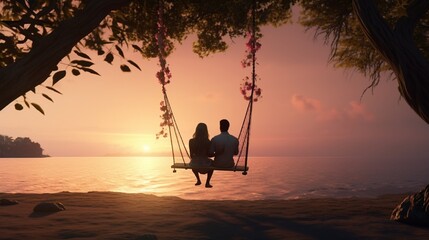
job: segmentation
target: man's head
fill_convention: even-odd
[[[221,120],[220,121],[220,131],[223,132],[227,132],[229,128],[230,124],[228,120],[224,119],[223,119]]]

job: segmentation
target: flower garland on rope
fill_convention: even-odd
[[[241,62],[243,68],[252,67],[253,63],[253,58],[256,53],[261,47],[263,45],[258,40],[262,37],[262,33],[254,33],[253,31],[249,31],[248,35],[249,39],[246,45],[247,48],[245,52],[246,56]],[[252,88],[254,87],[253,100],[255,102],[262,97],[262,89],[257,86],[256,82],[262,79],[255,73],[255,87],[253,84],[252,77],[247,76],[242,79],[242,83],[240,86],[240,91],[246,100],[250,100],[251,96]],[[257,58],[255,57],[255,65],[260,64],[256,60]]]
[[[158,29],[158,32],[155,37],[157,41],[158,47],[158,55],[160,70],[155,74],[158,80],[162,87],[163,94],[165,94],[166,88],[165,90],[165,85],[170,83],[172,75],[166,60],[166,52],[168,52],[168,46],[165,45],[166,32],[167,30],[163,20],[164,8],[164,3],[162,0],[159,2],[158,17],[158,21],[157,25]],[[158,139],[161,136],[165,138],[169,135],[165,128],[169,126],[173,126],[172,118],[172,114],[165,101],[160,101],[160,109],[163,113],[160,116],[162,120],[160,124],[161,131],[155,135]]]

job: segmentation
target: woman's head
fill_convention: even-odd
[[[196,128],[195,132],[193,136],[194,138],[203,139],[207,139],[209,138],[207,125],[204,123],[199,123],[196,127]]]

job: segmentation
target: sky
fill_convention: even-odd
[[[250,145],[250,156],[384,157],[429,158],[429,126],[415,114],[398,93],[396,81],[384,80],[372,91],[368,91],[361,97],[363,92],[370,82],[365,76],[353,70],[337,69],[329,62],[329,48],[323,44],[322,39],[314,39],[314,32],[305,30],[297,24],[289,24],[277,28],[263,27],[262,47],[258,53],[257,73],[261,78],[262,97],[254,106]],[[170,152],[168,139],[156,139],[156,133],[160,131],[160,104],[162,97],[161,86],[154,75],[158,70],[157,59],[143,59],[131,49],[124,54],[140,64],[142,71],[132,68],[132,73],[123,73],[119,69],[122,60],[116,59],[112,66],[91,54],[96,64],[94,68],[101,76],[86,74],[74,78],[69,72],[65,78],[55,85],[62,95],[47,91],[40,87],[36,88],[39,94],[29,94],[29,100],[40,104],[45,112],[45,116],[33,109],[18,111],[13,108],[14,102],[0,112],[0,134],[16,137],[29,137],[43,146],[45,154],[53,156],[106,156],[129,155],[161,155]],[[192,52],[192,42],[195,37],[191,36],[180,45],[176,45],[176,49],[167,59],[173,75],[172,82],[166,88],[185,143],[191,138],[198,122],[207,123],[211,137],[219,133],[219,120],[225,118],[231,121],[230,133],[237,135],[243,119],[247,103],[238,90],[243,78],[250,74],[249,69],[242,69],[240,62],[245,56],[245,39],[234,39],[226,52],[200,58]],[[41,93],[47,93],[53,98],[54,104],[41,97]]]

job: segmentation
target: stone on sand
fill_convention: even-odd
[[[426,188],[415,194],[407,196],[393,211],[390,219],[400,222],[412,225],[427,227],[429,227],[429,184]]]
[[[14,205],[18,204],[18,201],[14,200],[6,199],[0,199],[0,206],[5,206]]]
[[[65,210],[65,208],[63,204],[59,202],[43,202],[38,204],[34,207],[33,212],[38,213],[53,213]]]

